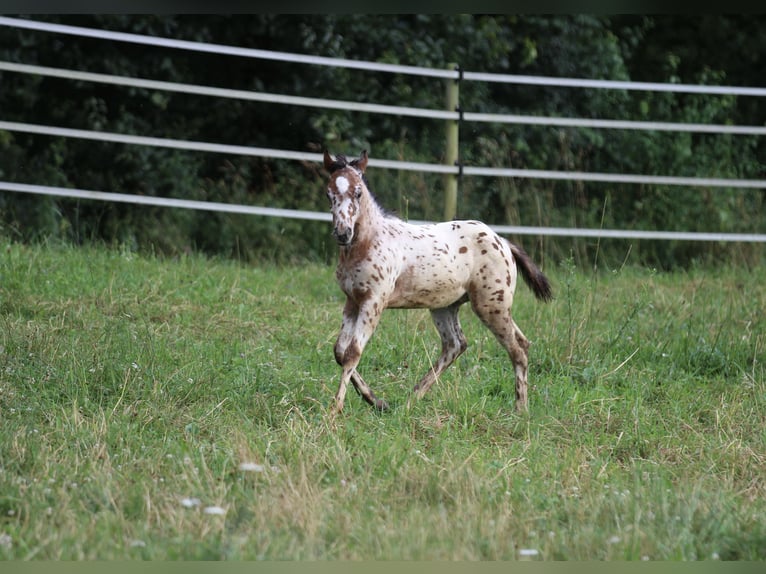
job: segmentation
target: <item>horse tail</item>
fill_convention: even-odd
[[[509,241],[507,241],[523,278],[525,282],[533,292],[537,299],[544,301],[550,301],[553,297],[551,285],[547,278],[532,260],[530,256],[519,246]]]

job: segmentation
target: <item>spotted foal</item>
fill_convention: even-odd
[[[517,267],[537,298],[546,302],[553,296],[547,279],[522,248],[498,236],[486,225],[478,221],[455,221],[425,225],[413,225],[385,213],[370,193],[364,173],[368,162],[367,152],[363,151],[360,158],[350,161],[342,154],[333,159],[325,150],[324,166],[331,175],[327,189],[333,220],[333,234],[339,246],[339,260],[335,276],[346,297],[341,328],[334,350],[335,359],[343,369],[333,408],[333,414],[342,411],[349,380],[366,402],[382,411],[388,407],[385,401],[378,398],[356,370],[365,347],[377,326],[385,308],[428,308],[442,342],[441,356],[414,388],[416,396],[422,397],[437,379],[468,347],[459,322],[458,312],[461,305],[469,301],[473,310],[508,352],[514,367],[517,410],[527,410],[528,341],[513,320],[510,312],[517,278]]]

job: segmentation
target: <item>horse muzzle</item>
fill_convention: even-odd
[[[339,245],[344,246],[348,246],[352,242],[353,236],[353,231],[349,229],[341,231],[336,228],[333,231],[333,235]]]

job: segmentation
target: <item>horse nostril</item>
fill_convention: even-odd
[[[345,245],[349,243],[350,239],[350,231],[345,231],[341,232],[337,229],[333,229],[333,234],[339,244]]]

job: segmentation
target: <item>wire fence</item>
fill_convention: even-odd
[[[766,135],[766,126],[722,125],[670,122],[656,122],[478,113],[467,111],[429,109],[220,88],[0,61],[0,71],[212,97],[379,114],[387,114],[450,121],[479,122],[600,129],[643,130],[758,136]],[[766,88],[597,80],[480,73],[453,69],[439,69],[314,56],[164,38],[14,18],[0,17],[0,25],[50,33],[65,34],[169,48],[312,65],[340,67],[376,72],[417,75],[431,78],[596,89],[638,90],[736,96],[766,97]],[[457,175],[641,184],[757,189],[766,189],[766,180],[662,176],[468,166],[397,161],[372,158],[369,165],[380,168]],[[0,130],[97,141],[289,160],[322,162],[322,155],[297,151],[162,138],[5,121],[0,118]],[[0,181],[0,190],[7,191],[171,207],[326,221],[330,219],[326,213],[132,195],[90,190],[80,190]],[[766,234],[746,234],[562,228],[493,225],[498,232],[555,236],[707,241],[766,242]]]

